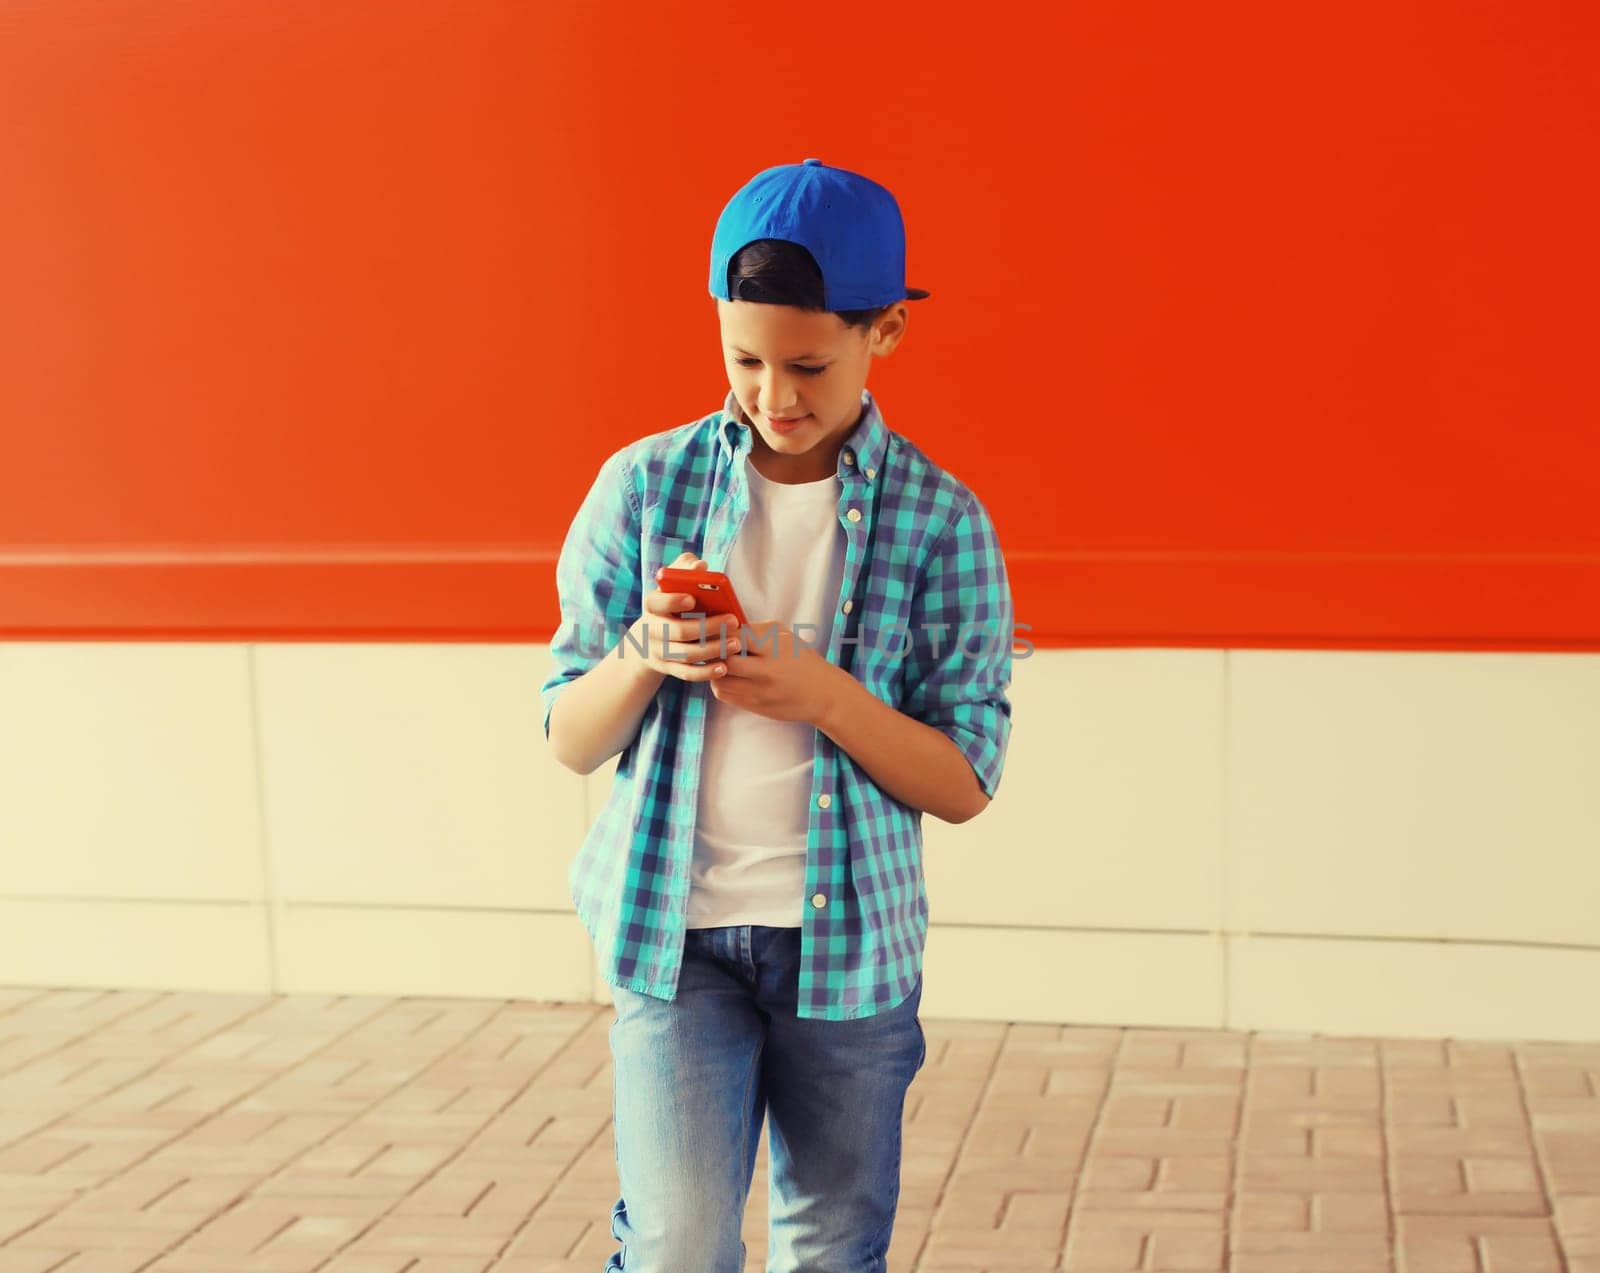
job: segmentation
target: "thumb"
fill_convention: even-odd
[[[694,567],[697,560],[690,551],[686,550],[679,554],[669,565],[674,568]],[[658,567],[657,574],[658,579],[662,570],[668,567]]]

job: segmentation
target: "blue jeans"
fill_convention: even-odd
[[[765,1116],[769,1119],[769,1273],[883,1273],[899,1196],[904,1101],[907,1089],[926,1058],[926,1042],[918,1016],[922,981],[901,1005],[870,1017],[839,1022],[796,1017],[801,931],[798,927],[735,925],[687,930],[677,997],[673,1002],[612,986],[617,1015],[610,1028],[614,1089],[614,1134],[621,1196],[612,1209],[612,1235],[623,1242],[604,1267],[629,1273],[744,1273],[746,1247],[740,1231]]]

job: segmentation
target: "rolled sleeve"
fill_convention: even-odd
[[[985,795],[992,798],[998,787],[1010,734],[1011,706],[1007,692],[1012,678],[1014,609],[1004,560],[993,523],[976,496],[949,526],[924,571],[911,607],[911,638],[903,674],[905,691],[900,710],[948,735],[967,758]]]
[[[541,689],[544,731],[548,740],[552,709],[561,693],[572,682],[596,665],[642,611],[640,519],[624,451],[617,451],[603,463],[570,526],[558,558],[556,576],[561,618],[550,645],[552,668]]]

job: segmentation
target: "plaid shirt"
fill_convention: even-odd
[[[987,511],[967,488],[886,424],[870,391],[862,389],[863,416],[838,453],[839,523],[847,545],[842,591],[827,655],[882,701],[943,732],[966,755],[985,794],[994,795],[1010,734],[1013,608],[1002,551]],[[553,668],[541,690],[547,739],[552,708],[566,686],[606,656],[641,657],[621,636],[640,615],[656,569],[689,549],[715,570],[724,568],[750,502],[745,464],[753,442],[730,389],[721,412],[626,444],[604,461],[566,536],[555,571],[562,619],[550,645]],[[920,811],[895,799],[826,734],[815,732],[805,896],[797,901],[802,932],[797,1016],[833,1020],[867,1017],[902,1003],[920,977],[927,925]],[[675,997],[682,953],[709,686],[666,676],[644,711],[636,736],[620,753],[611,789],[568,871],[569,888],[607,982],[670,1000]]]

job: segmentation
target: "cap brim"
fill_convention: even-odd
[[[905,300],[915,300],[924,299],[930,296],[930,292],[925,289],[915,288],[907,286]]]

